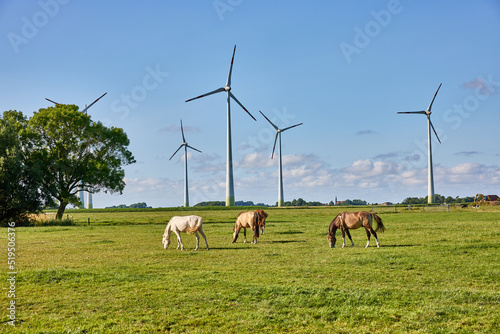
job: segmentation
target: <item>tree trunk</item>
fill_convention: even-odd
[[[62,200],[61,202],[60,200],[60,204],[56,215],[56,219],[61,220],[65,211],[65,209],[68,203],[66,201]]]

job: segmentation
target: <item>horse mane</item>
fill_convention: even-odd
[[[164,240],[169,240],[170,238],[171,230],[171,226],[170,222],[169,222],[166,227],[163,237]]]
[[[329,234],[332,235],[334,234],[334,228],[340,228],[339,220],[338,219],[340,215],[340,212],[331,222],[329,228]]]
[[[254,235],[257,237],[259,237],[259,228],[260,214],[256,211],[255,213],[256,215],[254,219]]]

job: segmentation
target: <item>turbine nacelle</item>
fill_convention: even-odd
[[[271,159],[273,159],[275,149],[278,138],[279,136],[281,139],[280,134],[283,132],[287,130],[298,126],[303,124],[304,123],[300,123],[286,128],[281,129],[277,127],[274,123],[272,123],[270,119],[262,113],[263,112],[259,110],[259,111],[262,115],[273,127],[276,131],[275,142],[274,140],[273,150],[272,154]],[[281,155],[281,149],[280,151],[280,157]]]
[[[199,152],[202,153],[201,151],[189,145],[185,139],[184,133],[183,130],[182,119],[181,121],[181,131],[183,142],[170,158],[169,161],[171,160],[182,147],[185,147],[185,149],[189,148]]]
[[[225,91],[228,92],[231,90],[231,87],[226,85],[224,88]]]
[[[423,114],[427,116],[430,128],[432,128],[433,131],[439,143],[441,143],[441,142],[437,133],[430,119],[430,115],[432,114],[431,109],[438,92],[439,92],[442,83],[441,83],[436,91],[434,96],[427,110],[423,111],[416,111],[402,112],[398,112],[398,114]]]

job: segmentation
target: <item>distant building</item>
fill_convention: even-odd
[[[386,202],[379,204],[381,205],[388,206],[389,205],[393,205],[393,203],[391,202]]]
[[[486,198],[487,201],[497,201],[499,200],[499,196],[495,195],[487,195]]]

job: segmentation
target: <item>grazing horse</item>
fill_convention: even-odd
[[[233,239],[232,243],[235,243],[238,237],[240,229],[243,228],[244,230],[244,236],[245,238],[244,243],[246,243],[246,228],[251,228],[253,232],[253,238],[252,243],[256,244],[259,236],[259,216],[260,216],[257,212],[253,211],[243,212],[239,214],[235,223],[233,234]]]
[[[261,233],[262,235],[264,234],[265,226],[265,221],[268,216],[263,210],[259,209],[255,211],[259,214],[259,220],[258,224],[260,229],[261,229]]]
[[[367,243],[365,247],[366,249],[370,243],[370,233],[376,238],[377,247],[380,247],[376,232],[379,230],[384,233],[385,227],[382,222],[381,218],[375,214],[363,211],[351,213],[345,212],[339,213],[332,221],[329,226],[328,241],[331,248],[335,247],[336,238],[335,235],[338,228],[342,231],[343,247],[345,247],[345,234],[347,233],[353,247],[354,245],[349,230],[350,229],[356,229],[361,227],[365,228],[367,235]],[[376,230],[372,229],[373,220],[377,221],[377,226]]]
[[[180,246],[182,251],[185,249],[180,236],[180,232],[194,233],[196,238],[196,246],[195,250],[198,250],[199,246],[199,238],[198,231],[204,239],[206,244],[207,250],[209,250],[209,248],[206,237],[202,229],[203,219],[198,216],[193,215],[189,216],[175,216],[171,218],[165,230],[163,237],[163,241],[164,249],[168,248],[171,242],[170,237],[172,232],[176,233],[178,244],[177,250]]]

